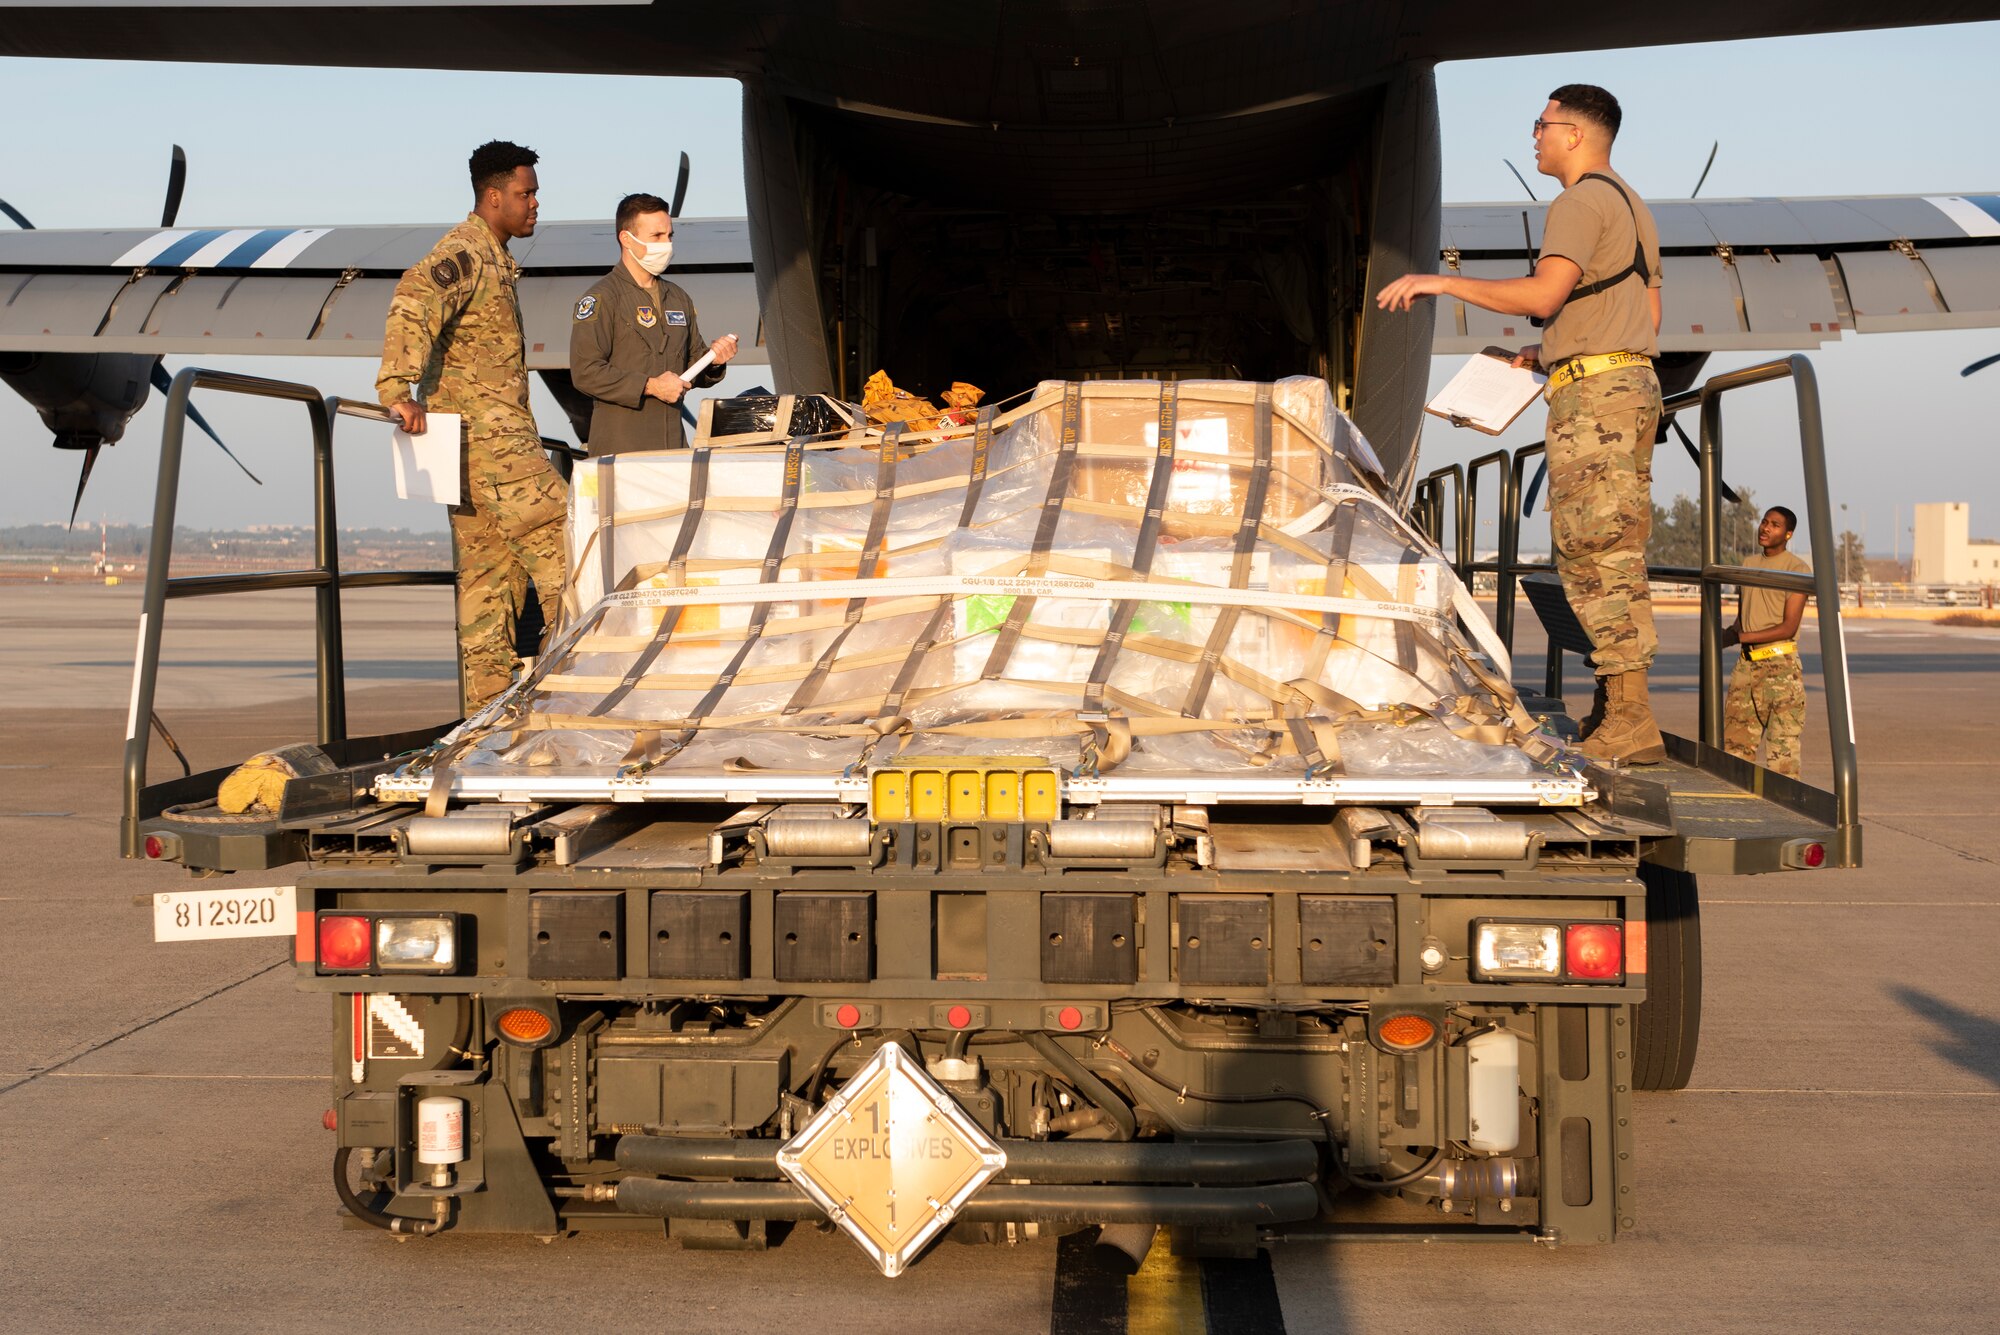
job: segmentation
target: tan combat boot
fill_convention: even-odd
[[[1648,691],[1647,672],[1641,669],[1599,679],[1605,688],[1607,705],[1603,721],[1581,748],[1585,755],[1597,761],[1616,761],[1636,765],[1659,764],[1666,758],[1665,745],[1651,711]]]
[[[1607,697],[1606,677],[1599,676],[1594,678],[1595,684],[1591,709],[1580,722],[1578,737],[1580,741],[1589,739],[1603,724],[1608,702]]]

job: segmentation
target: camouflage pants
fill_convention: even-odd
[[[1659,383],[1651,367],[1640,366],[1591,375],[1558,389],[1549,403],[1547,443],[1550,483],[1551,533],[1556,566],[1569,601],[1594,644],[1594,667],[1600,677],[1648,668],[1658,647],[1644,555],[1651,528],[1651,462],[1661,405]]]
[[[1802,670],[1797,654],[1757,661],[1741,655],[1732,673],[1724,707],[1724,747],[1731,754],[1755,764],[1760,739],[1767,753],[1766,768],[1795,779],[1800,776],[1800,737],[1807,705]]]
[[[462,707],[467,717],[507,688],[517,667],[514,641],[516,620],[526,599],[528,582],[532,579],[548,628],[557,626],[567,567],[566,537],[567,487],[553,469],[545,468],[520,479],[500,481],[470,473],[466,503],[452,510],[451,521],[455,561]]]

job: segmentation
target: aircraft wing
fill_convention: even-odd
[[[213,228],[0,232],[0,351],[378,356],[389,295],[402,271],[429,251],[445,224],[400,226]],[[1796,350],[1857,333],[2000,326],[2000,194],[1654,202],[1665,274],[1662,351]],[[567,367],[568,326],[576,297],[609,267],[616,245],[606,222],[553,222],[513,246],[524,273],[519,288],[531,370]],[[743,337],[743,364],[767,364],[745,219],[688,219],[677,225],[674,279],[690,292],[710,335],[732,330]],[[1443,211],[1441,263],[1477,278],[1525,273],[1531,244],[1539,247],[1545,204],[1448,204]],[[1439,314],[1432,351],[1445,355],[1535,339],[1526,321],[1447,301]]]
[[[450,224],[409,226],[187,228],[0,232],[0,351],[170,354],[379,356],[389,299],[402,272],[425,255]],[[546,223],[510,248],[524,271],[518,286],[530,369],[566,369],[573,308],[578,297],[615,262],[617,246],[608,222]],[[741,218],[677,222],[673,279],[690,293],[709,337],[735,331],[741,338],[740,364],[768,364],[751,270],[749,227]]]
[[[1808,350],[1851,331],[1866,333],[2000,327],[2000,194],[1649,201],[1660,232],[1663,273],[1661,351]],[[1546,203],[1445,205],[1440,263],[1473,278],[1517,277],[1527,272],[1532,247],[1539,247]],[[1540,337],[1527,321],[1448,300],[1440,305],[1433,346],[1436,353],[1471,353],[1491,344],[1518,345]]]

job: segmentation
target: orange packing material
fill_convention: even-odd
[[[975,407],[984,396],[984,390],[964,382],[956,382],[942,395],[948,410],[941,410],[930,402],[896,387],[886,372],[878,369],[865,383],[863,397],[863,407],[871,423],[882,424],[900,421],[907,422],[913,429],[926,430],[938,426],[969,425],[973,420]]]

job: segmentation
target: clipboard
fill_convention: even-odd
[[[1488,435],[1499,435],[1519,417],[1529,404],[1541,397],[1548,376],[1530,368],[1512,366],[1513,353],[1498,347],[1487,347],[1471,359],[1424,408],[1426,413],[1447,419],[1456,427],[1468,427]]]

